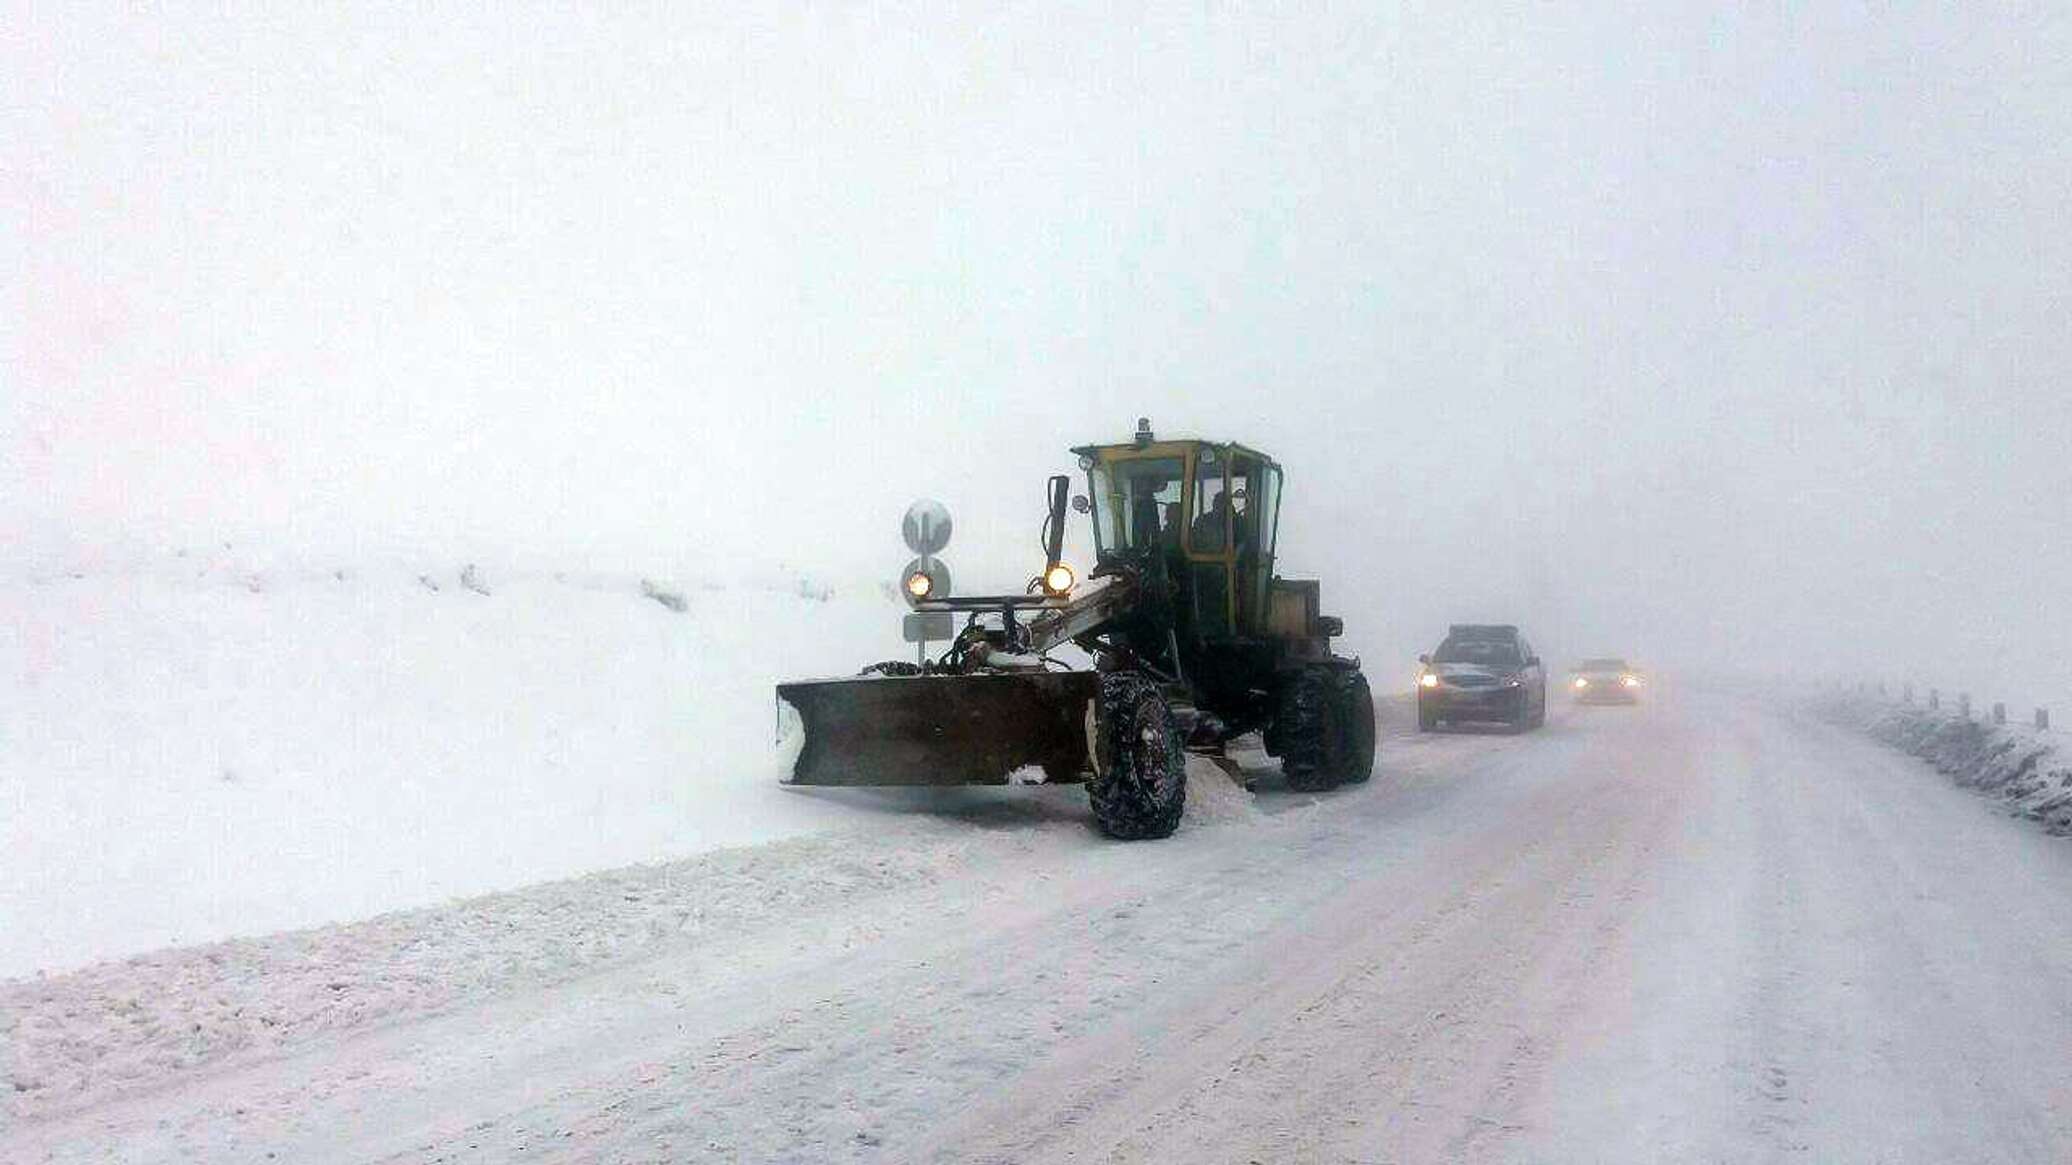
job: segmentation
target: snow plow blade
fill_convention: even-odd
[[[1091,672],[1044,672],[1038,673],[863,677],[779,684],[776,694],[797,711],[804,740],[788,783],[807,786],[943,786],[1016,783],[1038,779],[1028,767],[1040,768],[1050,782],[1083,781],[1088,764],[1086,714],[1099,679]]]

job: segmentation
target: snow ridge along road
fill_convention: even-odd
[[[651,947],[575,977],[174,1081],[162,1091],[16,1122],[0,1141],[7,1159],[555,1160],[956,1161],[2048,1161],[2072,1158],[2072,850],[1952,787],[1923,765],[1814,719],[1725,696],[1696,695],[1636,709],[1571,710],[1533,736],[1390,736],[1375,784],[1314,798],[1262,787],[1263,819],[1188,829],[1167,844],[1108,845],[1092,837],[1069,790],[1041,790],[951,819],[919,811],[882,836],[854,834],[854,861],[954,832],[967,840],[953,864],[823,901],[774,902],[770,917]]]
[[[2019,724],[1995,724],[1957,712],[1947,712],[1867,695],[1826,696],[1819,704],[1825,718],[1868,735],[1922,759],[1961,785],[1997,797],[2014,813],[2040,823],[2053,833],[2072,835],[2072,765],[2058,733]]]
[[[227,551],[190,558],[152,557],[53,576],[0,567],[0,980],[57,972],[139,952],[342,922],[629,865],[841,828],[854,816],[783,792],[771,743],[776,679],[789,674],[840,674],[880,655],[904,605],[872,585],[835,588],[793,573],[711,580],[520,569],[491,563],[433,575],[405,563],[334,568]]]

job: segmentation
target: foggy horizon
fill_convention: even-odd
[[[296,22],[18,10],[0,60],[13,100],[0,115],[0,253],[7,258],[0,515],[17,559],[239,542],[323,556],[503,554],[609,563],[788,564],[835,579],[892,579],[900,509],[921,495],[947,502],[959,524],[948,557],[964,590],[1017,585],[1033,571],[1044,475],[1073,471],[1069,445],[1124,440],[1139,415],[1163,433],[1247,442],[1286,466],[1280,570],[1316,579],[1376,676],[1394,684],[1452,620],[1518,621],[1554,661],[1615,652],[1674,666],[1918,678],[2041,703],[2072,691],[2057,582],[2072,565],[2059,525],[2072,492],[2068,242],[2072,186],[2072,25],[2052,14],[1730,15],[1425,13],[1312,21],[1026,12],[992,19],[854,15],[341,14]],[[1091,555],[1082,519],[1067,553]]]

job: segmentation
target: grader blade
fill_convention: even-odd
[[[1083,780],[1088,763],[1085,715],[1099,685],[1096,675],[1085,672],[860,677],[778,684],[777,695],[797,711],[804,740],[788,783],[809,786],[943,786],[1012,783],[1035,778],[1032,767],[1054,782]]]

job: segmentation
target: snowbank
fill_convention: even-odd
[[[336,567],[266,562],[223,553],[0,578],[0,979],[156,948],[335,922],[596,870],[853,824],[853,809],[780,789],[772,685],[783,676],[842,673],[899,651],[899,604],[874,583],[842,588],[798,575],[712,580],[516,571],[491,565]]]
[[[2054,834],[2072,834],[2072,759],[2058,734],[2018,725],[1996,725],[1922,707],[1854,696],[1827,701],[1820,709],[1828,719],[1865,732],[1876,739],[1925,760],[1963,786],[1989,793],[2008,803],[2013,813],[2041,822]]]
[[[896,817],[859,829],[723,850],[672,863],[631,867],[343,925],[158,952],[56,976],[0,984],[0,1112],[19,1120],[48,1116],[197,1070],[285,1053],[312,1040],[445,1009],[502,991],[549,986],[640,957],[699,951],[768,927],[793,927],[853,910],[864,901],[965,874],[976,856],[992,855],[984,865],[1011,874],[1011,857],[1038,845],[1068,847],[1098,844],[1065,801],[1076,789],[1030,790],[1015,804],[967,798],[962,813]]]

